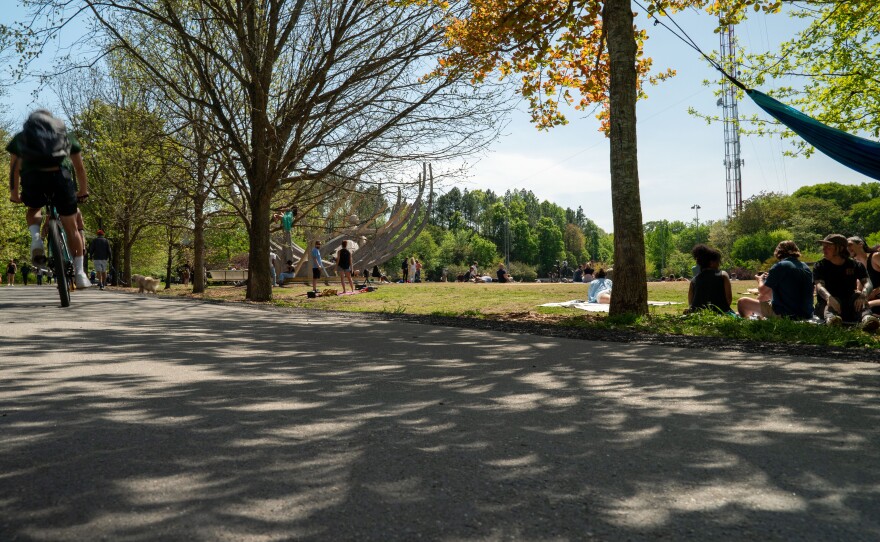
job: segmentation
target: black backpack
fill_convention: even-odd
[[[58,166],[69,156],[71,147],[64,122],[45,111],[34,111],[24,123],[19,142],[19,151],[23,160],[34,166],[41,167],[47,167]]]

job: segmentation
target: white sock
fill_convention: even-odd
[[[40,235],[40,224],[35,224],[28,226],[28,228],[31,234],[33,242],[38,242],[41,240]]]
[[[83,256],[75,256],[74,259],[74,266],[75,272],[76,274],[83,273],[84,273],[83,266]]]

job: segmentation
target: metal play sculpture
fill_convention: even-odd
[[[429,166],[423,165],[423,171],[419,178],[417,195],[412,202],[405,201],[399,188],[396,201],[391,207],[388,219],[382,225],[376,226],[376,220],[389,211],[388,203],[384,204],[365,220],[353,215],[348,216],[347,224],[340,227],[312,226],[306,228],[307,247],[302,247],[292,240],[291,231],[296,217],[288,213],[281,217],[283,241],[270,240],[271,247],[282,256],[277,262],[278,267],[289,259],[294,262],[294,282],[311,281],[310,253],[315,241],[319,239],[322,243],[320,251],[324,267],[328,272],[328,276],[335,276],[334,264],[329,258],[340,250],[342,241],[348,241],[349,250],[354,246],[353,255],[355,270],[371,269],[375,266],[380,266],[396,255],[406,250],[422,231],[430,219],[433,202],[433,176]],[[342,201],[329,211],[328,216],[338,215],[342,205],[349,202]],[[361,196],[352,207],[356,207],[365,196]],[[429,192],[426,203],[424,198],[426,188]]]

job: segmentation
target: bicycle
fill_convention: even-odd
[[[57,209],[51,203],[46,206],[48,265],[53,271],[55,276],[62,307],[70,307],[70,291],[75,288],[73,260],[69,251],[66,236]]]

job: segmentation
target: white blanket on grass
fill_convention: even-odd
[[[552,303],[548,303],[540,305],[546,307],[568,307],[593,312],[608,312],[610,304],[590,303],[580,300],[571,300],[571,301]],[[681,302],[661,301],[648,301],[648,305],[655,306],[663,306],[681,304]]]

